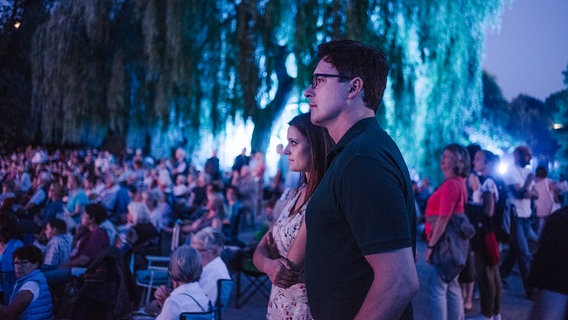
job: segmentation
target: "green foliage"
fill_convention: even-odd
[[[366,42],[385,51],[391,65],[385,101],[378,115],[381,125],[393,135],[411,166],[420,170],[420,175],[432,175],[439,170],[437,160],[444,145],[453,142],[468,143],[468,134],[464,128],[478,127],[484,110],[481,105],[495,106],[503,101],[497,87],[489,91],[495,93],[484,98],[481,65],[485,31],[498,23],[503,0],[490,1],[442,0],[395,1],[381,0],[354,1],[342,0],[315,1],[311,0],[244,0],[238,1],[122,0],[102,1],[79,0],[60,2],[47,22],[38,29],[32,41],[33,85],[32,114],[35,125],[30,132],[42,133],[43,142],[99,144],[105,134],[111,132],[128,137],[128,141],[141,141],[159,131],[163,133],[177,132],[189,142],[188,151],[198,147],[202,134],[220,134],[226,121],[240,117],[255,122],[252,149],[265,150],[273,121],[278,118],[292,93],[300,98],[316,65],[315,54],[318,44],[332,39],[349,38]],[[298,70],[296,79],[291,78],[285,63],[290,54],[294,55]]]
[[[550,96],[545,102],[545,106],[553,113],[553,123],[557,125],[557,128],[553,129],[553,133],[559,144],[559,148],[556,154],[556,159],[561,163],[560,172],[568,173],[568,67],[562,73],[564,77],[563,81],[567,88]]]
[[[552,135],[552,114],[555,112],[554,108],[549,108],[553,105],[546,105],[537,99],[524,95],[520,95],[511,102],[507,107],[509,114],[514,114],[514,117],[510,117],[508,122],[504,127],[515,136],[523,141],[532,148],[534,155],[553,155],[557,147],[556,142]]]

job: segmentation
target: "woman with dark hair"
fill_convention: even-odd
[[[289,167],[291,171],[302,172],[303,183],[291,193],[285,191],[283,195],[286,201],[282,209],[281,213],[275,212],[278,217],[271,230],[265,234],[255,251],[253,259],[255,266],[261,271],[267,274],[273,284],[269,301],[267,315],[267,319],[280,319],[284,318],[299,319],[312,319],[307,302],[306,286],[303,282],[303,267],[306,239],[305,214],[307,204],[322,178],[327,168],[326,155],[328,149],[332,144],[332,140],[325,129],[312,124],[309,113],[296,116],[289,122],[288,135],[288,144],[284,150],[284,154],[288,155]]]
[[[174,289],[168,298],[164,301],[161,312],[155,320],[178,319],[182,312],[205,312],[210,310],[211,306],[209,299],[200,287],[198,282],[202,273],[202,263],[200,255],[197,250],[188,245],[184,245],[179,247],[171,254],[168,269],[168,274]]]
[[[0,212],[0,260],[1,258],[0,270],[2,274],[2,284],[4,296],[4,305],[8,304],[14,285],[16,279],[12,257],[13,252],[18,248],[24,245],[21,240],[22,236],[21,230],[18,223],[17,217],[11,211]]]
[[[466,148],[457,144],[451,144],[446,146],[441,157],[441,162],[440,166],[445,179],[436,191],[432,194],[428,200],[425,214],[426,220],[426,231],[428,246],[425,257],[427,262],[431,264],[428,285],[432,319],[447,320],[464,320],[464,308],[461,290],[458,280],[459,270],[447,280],[439,273],[439,264],[432,259],[432,254],[439,241],[450,227],[450,221],[453,217],[460,218],[465,218],[465,206],[468,196],[465,178],[470,174],[471,159]],[[466,252],[470,241],[466,241]],[[464,263],[468,253],[464,253]]]
[[[500,320],[501,286],[501,279],[499,269],[499,252],[498,245],[495,234],[494,220],[495,206],[499,198],[498,186],[492,176],[494,166],[497,158],[492,152],[485,150],[480,150],[476,152],[473,163],[474,170],[480,174],[480,198],[481,209],[478,213],[479,216],[474,218],[477,233],[472,243],[474,251],[474,257],[475,267],[480,294],[480,298],[481,312],[484,319],[489,319]]]
[[[13,291],[9,297],[9,304],[6,306],[0,306],[0,319],[43,320],[53,319],[52,300],[48,285],[45,277],[39,268],[43,260],[43,255],[40,249],[32,245],[25,245],[15,250],[13,254],[13,263],[15,267],[15,274],[17,279]]]

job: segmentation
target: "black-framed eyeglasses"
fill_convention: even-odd
[[[14,260],[13,263],[14,266],[21,266],[26,265],[32,262],[28,261],[29,260]]]
[[[319,84],[324,82],[324,79],[331,77],[335,78],[339,78],[340,83],[341,82],[350,80],[351,78],[345,75],[335,74],[316,73],[312,75],[312,80],[311,85],[312,89],[316,89],[316,88]]]

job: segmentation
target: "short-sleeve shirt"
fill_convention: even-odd
[[[465,214],[465,206],[467,199],[467,189],[464,177],[454,176],[449,178],[448,178],[440,185],[438,189],[434,191],[428,200],[425,215],[427,219],[425,229],[426,235],[429,240],[433,226],[431,223],[430,217],[450,217],[454,214]]]
[[[529,168],[522,168],[517,165],[510,168],[505,177],[505,182],[508,186],[517,185],[523,186],[525,182],[527,177],[531,172]],[[514,194],[510,193],[508,199],[511,204],[515,205],[516,209],[517,216],[520,218],[529,218],[532,212],[531,205],[531,201],[529,198],[517,199]]]
[[[32,196],[29,201],[29,203],[32,203],[38,206],[42,204],[47,198],[46,192],[44,191],[43,187],[38,187]]]
[[[91,231],[87,234],[82,237],[78,242],[77,247],[71,254],[70,258],[74,259],[82,255],[88,256],[92,262],[103,249],[109,246],[109,238],[106,232],[102,228],[98,228],[94,231]]]
[[[78,188],[74,193],[70,194],[67,204],[67,210],[70,212],[75,212],[76,206],[79,205],[85,206],[90,203],[89,202],[88,196],[86,194],[83,190],[84,189]]]
[[[57,266],[62,264],[68,261],[71,250],[72,244],[72,238],[70,234],[66,233],[66,234],[57,235],[48,241],[47,246],[46,246],[44,262],[45,265],[53,266]]]
[[[181,285],[173,291],[169,297],[165,301],[162,309],[156,320],[165,320],[178,319],[182,312],[203,312],[209,310],[210,303],[209,299],[196,281],[192,283],[186,283]]]
[[[308,205],[306,214],[307,238],[305,264],[305,273],[309,307],[315,319],[352,319],[360,308],[367,294],[374,277],[374,273],[364,256],[415,246],[415,211],[413,191],[407,167],[397,146],[387,133],[381,129],[374,118],[367,118],[359,121],[343,136],[328,156],[330,166]]]
[[[36,300],[39,296],[40,291],[39,284],[37,281],[28,281],[22,285],[18,292],[27,291],[29,291],[32,295],[32,302]]]
[[[217,257],[211,261],[205,266],[203,268],[202,274],[199,281],[199,285],[207,296],[208,296],[212,304],[215,304],[217,297],[217,292],[218,288],[217,284],[217,280],[222,279],[231,279],[229,272],[225,264],[221,258]]]

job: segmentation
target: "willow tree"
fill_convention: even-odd
[[[422,169],[422,173],[437,178],[438,166],[436,161],[445,145],[452,142],[467,143],[468,138],[464,128],[473,125],[480,116],[482,101],[482,56],[486,30],[498,23],[503,1],[428,1],[351,1],[334,0],[315,5],[306,5],[301,9],[316,15],[305,22],[318,25],[316,32],[308,27],[308,34],[299,34],[295,39],[303,39],[305,47],[313,51],[309,43],[318,43],[335,38],[349,38],[363,41],[381,49],[386,53],[391,66],[384,103],[378,115],[379,121],[384,128],[391,133],[401,148],[411,167]]]
[[[396,138],[411,167],[424,168],[427,173],[438,172],[431,158],[437,158],[445,143],[468,141],[463,128],[471,125],[480,114],[482,97],[481,66],[485,30],[498,20],[502,1],[430,0],[406,1],[371,0],[365,1],[331,0],[244,0],[236,1],[130,0],[98,1],[79,0],[58,2],[49,21],[37,31],[32,52],[34,64],[34,118],[44,140],[49,142],[96,143],[111,132],[129,138],[130,144],[139,145],[141,140],[152,140],[153,145],[166,145],[178,138],[189,143],[185,146],[190,152],[201,145],[201,135],[222,133],[226,122],[240,117],[253,122],[255,127],[251,143],[253,148],[265,152],[274,120],[278,118],[292,94],[301,95],[315,66],[315,54],[318,44],[332,39],[347,38],[363,41],[384,50],[391,65],[384,105],[378,116],[380,123]],[[287,62],[293,56],[298,75],[294,79]],[[173,131],[177,136],[165,136]]]
[[[37,29],[32,42],[31,59],[33,72],[32,83],[33,87],[31,119],[34,125],[35,133],[44,143],[63,144],[99,144],[102,136],[101,131],[107,128],[101,124],[119,117],[113,108],[108,108],[105,98],[108,90],[108,47],[110,26],[107,20],[111,2],[103,1],[93,5],[91,1],[79,0],[78,1],[57,3],[49,20]],[[124,119],[116,119],[118,123]]]

